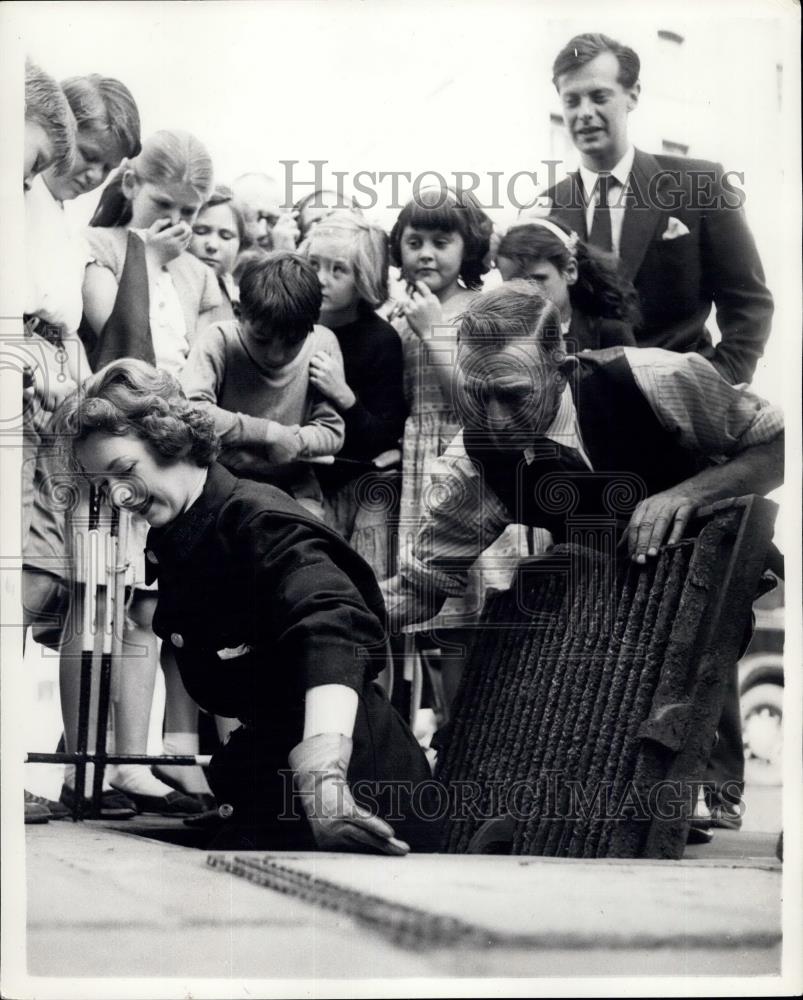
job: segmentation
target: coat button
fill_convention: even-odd
[[[170,640],[173,646],[180,649],[184,646],[184,639],[182,635],[178,633],[171,633]]]
[[[158,559],[156,555],[152,550],[148,549],[146,552],[146,557],[147,561],[154,565],[158,564]]]

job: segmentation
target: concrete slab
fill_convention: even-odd
[[[391,858],[275,852],[267,856],[296,869],[397,902],[456,917],[500,934],[517,934],[524,945],[409,951],[351,919],[206,866],[206,853],[109,830],[98,824],[55,823],[26,829],[28,892],[28,963],[32,976],[167,976],[245,979],[318,976],[323,978],[590,975],[772,975],[780,971],[780,866],[770,857],[685,860],[681,862],[569,862],[555,859],[433,856]]]

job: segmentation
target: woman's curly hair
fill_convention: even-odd
[[[126,358],[112,362],[90,377],[64,402],[55,415],[55,430],[63,442],[66,462],[74,468],[79,468],[75,455],[75,447],[95,432],[117,435],[133,434],[150,445],[154,452],[165,461],[189,459],[202,467],[211,464],[217,456],[220,446],[212,418],[206,411],[188,402],[176,378],[140,360]]]

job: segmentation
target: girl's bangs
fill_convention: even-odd
[[[467,232],[467,225],[466,210],[457,204],[451,196],[444,194],[440,198],[434,199],[432,204],[423,204],[417,199],[413,199],[402,211],[399,221],[403,226],[409,226],[416,229],[439,231],[449,233],[457,231],[463,234]]]

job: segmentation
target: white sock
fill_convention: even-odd
[[[190,766],[159,764],[155,766],[159,773],[167,775],[189,794],[212,794],[201,766]],[[197,733],[173,732],[165,732],[163,739],[163,753],[173,755],[196,755],[199,750],[199,738]]]
[[[164,797],[175,790],[154,776],[147,765],[135,764],[118,764],[109,766],[109,779],[113,787],[124,793],[129,792],[135,794],[159,797]]]
[[[64,774],[63,783],[73,790],[75,790],[75,777],[76,765],[72,764],[68,764],[64,766]],[[84,787],[85,787],[85,797],[90,797],[92,793],[93,782],[94,778],[94,764],[90,763],[86,767]],[[102,787],[102,791],[108,791],[112,789],[108,776],[111,765],[108,764],[104,772],[104,777]]]

